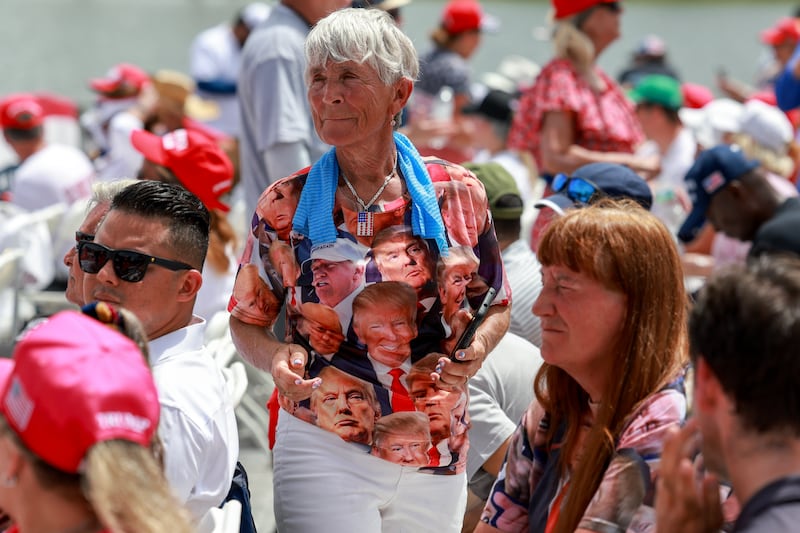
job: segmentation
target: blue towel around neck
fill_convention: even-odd
[[[293,230],[310,238],[314,245],[335,242],[337,234],[332,215],[339,174],[339,167],[336,155],[336,149],[332,148],[313,165],[309,173],[299,201],[293,221]],[[434,239],[441,255],[447,256],[448,247],[445,231],[434,188],[424,162],[416,149],[407,137],[395,131],[394,137],[397,153],[398,166],[406,184],[412,203],[412,227],[413,233],[426,239]]]

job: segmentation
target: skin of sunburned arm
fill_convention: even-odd
[[[230,321],[231,332],[234,343],[238,351],[246,361],[263,370],[270,372],[277,388],[284,396],[294,401],[299,401],[309,398],[315,385],[319,382],[318,378],[308,380],[304,379],[304,370],[308,356],[307,352],[299,345],[280,342],[271,331],[261,326],[247,324],[231,316]]]
[[[647,177],[651,174],[656,174],[661,166],[658,156],[644,157],[638,157],[631,154],[619,152],[599,152],[585,149],[575,144],[574,113],[563,111],[545,113],[543,120],[541,138],[541,153],[544,170],[551,173],[561,172],[569,174],[579,167],[592,162],[603,162],[621,164],[628,166],[635,171],[641,173]]]

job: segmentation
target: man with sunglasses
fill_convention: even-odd
[[[93,241],[95,232],[100,222],[110,208],[111,201],[116,194],[129,185],[136,182],[133,180],[126,179],[104,182],[98,182],[92,185],[92,195],[85,207],[85,217],[75,233],[75,245],[69,248],[63,258],[63,262],[68,270],[67,286],[65,292],[66,299],[71,303],[82,306],[88,303],[84,300],[83,285],[84,274],[77,259],[77,252],[79,244],[84,241]]]
[[[228,493],[238,457],[238,435],[233,410],[222,375],[210,354],[204,352],[203,339],[206,322],[193,314],[195,298],[202,283],[201,270],[208,246],[209,214],[201,201],[183,187],[152,181],[140,181],[127,187],[115,196],[92,241],[81,241],[77,248],[77,259],[84,274],[84,300],[103,301],[126,308],[136,314],[142,323],[149,340],[150,360],[162,407],[159,434],[164,445],[166,474],[177,496],[197,521],[210,509],[220,505]]]

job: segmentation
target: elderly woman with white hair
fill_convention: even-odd
[[[432,386],[445,390],[462,389],[508,328],[510,295],[505,289],[504,272],[483,186],[477,178],[463,167],[442,161],[425,163],[409,139],[394,131],[397,118],[410,97],[419,68],[414,45],[383,10],[342,9],[321,20],[310,32],[306,44],[308,96],[316,129],[322,141],[334,147],[313,166],[273,183],[263,194],[288,182],[299,183],[300,197],[292,213],[292,231],[281,235],[272,230],[266,213],[257,207],[248,246],[253,251],[249,270],[259,269],[260,276],[239,276],[231,303],[231,331],[239,351],[250,363],[272,373],[278,391],[279,415],[274,453],[275,515],[280,531],[311,532],[460,531],[466,496],[466,439],[453,439],[442,446],[449,447],[423,466],[408,466],[370,454],[374,434],[356,440],[342,438],[336,428],[355,425],[363,416],[365,393],[343,386],[333,391],[323,367],[331,366],[366,383],[382,398],[380,418],[396,412],[422,411],[411,398],[407,378],[413,364],[432,352],[443,354],[430,376]],[[343,239],[349,240],[360,252],[366,282],[332,308],[347,326],[356,298],[365,287],[383,283],[399,291],[413,285],[415,325],[397,319],[391,310],[365,317],[362,334],[378,341],[367,350],[365,339],[346,333],[335,354],[322,359],[304,348],[310,345],[299,323],[309,302],[320,304],[326,281],[314,277],[315,259],[295,277],[275,276],[269,250],[276,245],[288,247],[299,266]],[[441,335],[442,306],[436,280],[419,267],[419,262],[447,257],[451,248],[463,246],[453,223],[441,215],[440,197],[451,182],[458,182],[465,193],[458,196],[459,223],[475,229],[469,244],[478,260],[463,306],[454,314],[450,335]],[[391,261],[392,272],[405,279],[399,283],[377,266],[374,250],[382,229],[405,226],[414,237],[382,244],[382,261]],[[471,342],[457,343],[476,310],[485,302],[490,309]],[[311,393],[321,387],[330,392],[314,400],[332,414],[325,424],[307,414]],[[444,421],[428,414],[431,424],[447,424],[455,434],[466,433],[468,420],[452,411]],[[286,336],[278,339],[271,327],[282,309],[286,317]],[[249,296],[267,292],[274,296],[260,304]],[[339,268],[335,256],[324,267]],[[410,342],[396,340],[410,333]]]

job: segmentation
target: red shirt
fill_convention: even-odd
[[[521,98],[519,110],[515,114],[508,140],[508,148],[530,151],[543,174],[551,171],[542,165],[540,146],[542,121],[545,113],[556,111],[572,111],[575,116],[575,144],[593,151],[633,153],[638,145],[645,139],[635,114],[633,105],[616,83],[597,67],[593,67],[596,74],[605,82],[606,88],[601,92],[595,92],[584,78],[580,76],[571,62],[565,59],[555,59],[546,65],[537,78],[535,84],[526,91]]]

